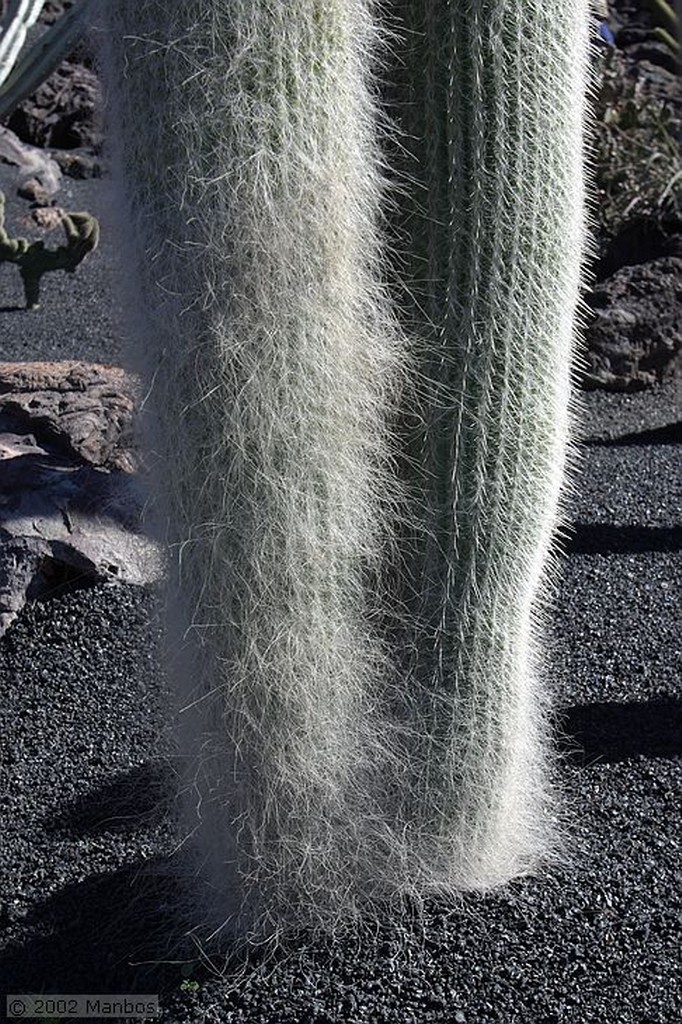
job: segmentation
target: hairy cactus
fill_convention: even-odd
[[[59,246],[53,250],[46,249],[43,240],[31,242],[24,238],[10,239],[4,226],[5,212],[5,195],[0,191],[0,261],[11,262],[19,267],[25,294],[27,309],[37,309],[39,304],[41,278],[45,273],[60,270],[73,274],[85,257],[97,247],[99,240],[99,221],[89,212],[72,212],[63,214],[61,220],[66,237],[66,245]]]
[[[115,3],[108,12],[108,71],[125,193],[117,202],[129,235],[138,242],[137,320],[160,422],[152,445],[162,456],[157,486],[171,551],[171,640],[180,649],[173,672],[182,708],[179,754],[186,766],[186,827],[199,860],[206,917],[220,922],[235,914],[242,929],[259,919],[267,927],[352,916],[354,904],[377,885],[364,837],[381,766],[381,727],[377,707],[387,660],[374,624],[377,602],[365,582],[378,574],[391,501],[386,415],[399,377],[401,353],[380,276],[378,222],[381,187],[368,76],[375,33],[366,0],[223,3],[144,1]]]
[[[539,660],[540,594],[568,447],[569,377],[583,240],[581,151],[588,22],[587,0],[549,6],[539,0],[473,0],[406,4],[402,22],[391,16],[391,44],[382,49],[383,8],[368,0],[214,1],[121,0],[107,7],[102,53],[115,132],[121,244],[129,244],[128,310],[155,413],[148,444],[159,456],[155,482],[158,521],[172,554],[169,587],[170,666],[179,708],[178,755],[185,797],[182,821],[197,887],[191,898],[203,927],[267,934],[298,925],[331,927],[373,913],[391,897],[488,887],[535,868],[552,850],[550,771]],[[380,63],[393,82],[401,150],[410,157],[394,194],[381,177],[378,143],[387,126],[372,73]],[[403,214],[397,262],[382,231],[382,203]]]
[[[407,713],[415,736],[405,816],[422,844],[426,883],[438,889],[485,888],[531,870],[553,853],[556,840],[546,710],[548,685],[542,673],[543,605],[552,574],[550,542],[559,519],[559,499],[569,447],[570,377],[584,240],[582,141],[587,73],[588,4],[583,0],[554,4],[531,0],[468,0],[466,3],[404,4],[404,74],[397,104],[409,157],[410,201],[404,202],[408,294],[407,323],[420,342],[411,423],[417,424],[406,436],[409,472],[421,525],[410,544],[408,590],[411,697]]]

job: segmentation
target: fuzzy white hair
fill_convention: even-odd
[[[177,700],[183,831],[196,879],[192,897],[204,935],[221,926],[253,938],[303,926],[327,930],[376,915],[391,897],[489,887],[534,868],[556,850],[550,746],[541,668],[542,609],[553,567],[549,552],[570,445],[570,376],[584,239],[582,151],[588,20],[587,0],[484,0],[392,5],[406,32],[381,49],[385,11],[370,0],[118,0],[109,7],[103,58],[116,151],[120,244],[128,246],[127,306],[154,413],[147,449],[155,451],[154,500],[169,552],[169,669]],[[387,193],[378,143],[386,122],[374,74],[402,61],[395,117],[409,161],[396,192]],[[397,273],[381,219],[391,203],[402,211],[403,267]]]

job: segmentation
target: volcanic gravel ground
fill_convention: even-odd
[[[41,279],[40,308],[26,312],[24,293],[19,271],[14,265],[0,262],[0,361],[28,361],[81,359],[94,362],[121,364],[121,307],[113,292],[112,285],[117,269],[109,217],[108,193],[100,179],[76,180],[65,176],[53,202],[66,211],[87,211],[97,216],[101,224],[100,244],[72,275],[60,271],[45,274]],[[30,203],[16,196],[17,183],[22,179],[17,168],[0,163],[0,191],[5,192],[7,203],[5,227],[10,237],[43,238],[47,248],[52,249],[64,244],[65,236],[61,226],[47,233],[26,221],[31,211]]]
[[[561,579],[550,617],[548,682],[562,710],[557,740],[568,754],[563,772],[572,814],[571,865],[489,896],[467,896],[455,911],[432,902],[421,921],[394,917],[371,940],[339,941],[273,959],[260,971],[231,962],[223,979],[199,962],[150,964],[146,960],[170,957],[160,937],[173,927],[168,908],[176,886],[166,864],[173,847],[167,791],[173,786],[161,716],[164,682],[157,666],[160,631],[154,591],[116,586],[66,588],[27,608],[0,644],[0,843],[0,989],[4,992],[162,993],[163,1022],[399,1024],[673,1024],[682,1019],[682,994],[679,981],[681,716],[680,553],[681,439],[676,391],[671,387],[629,397],[593,393],[584,397],[582,469],[572,504]],[[39,315],[1,312],[11,332],[3,334],[3,358],[120,358],[107,291],[115,263],[105,243],[74,280],[79,286],[47,295]],[[74,183],[80,201],[89,187],[94,210],[97,193],[94,183]],[[8,270],[0,273],[0,304],[7,307]],[[181,990],[183,980],[199,983],[196,993]]]

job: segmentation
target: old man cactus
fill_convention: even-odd
[[[158,523],[172,556],[168,590],[169,664],[176,695],[188,900],[203,939],[215,929],[260,936],[302,925],[326,929],[370,917],[395,898],[489,887],[536,868],[554,850],[552,785],[541,664],[541,596],[569,443],[569,381],[583,244],[582,134],[588,19],[587,0],[481,0],[383,5],[366,0],[235,0],[123,0],[105,6],[102,55],[107,74],[121,227],[134,358],[150,383],[149,445],[158,455],[154,494]],[[400,160],[384,175],[383,146]]]

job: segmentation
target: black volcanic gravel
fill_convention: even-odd
[[[55,272],[44,275],[41,282],[40,308],[26,312],[23,288],[18,269],[10,264],[0,262],[0,361],[22,361],[82,359],[95,362],[121,364],[121,310],[112,288],[116,267],[116,256],[108,228],[106,190],[102,181],[97,179],[79,180],[64,177],[61,189],[54,197],[55,204],[68,211],[89,211],[100,219],[102,229],[98,249],[90,254],[74,274]],[[48,233],[24,223],[30,212],[30,204],[16,195],[18,168],[0,163],[0,187],[7,199],[5,226],[10,237],[44,238],[46,247],[52,249],[65,243],[61,226]]]
[[[674,388],[633,396],[591,394],[584,397],[582,473],[570,511],[572,527],[551,618],[549,686],[555,691],[568,756],[563,772],[573,809],[572,865],[516,884],[495,895],[466,897],[456,911],[432,903],[419,925],[407,919],[388,920],[380,935],[353,945],[341,941],[277,960],[236,985],[234,965],[223,980],[199,963],[152,965],[140,961],[165,955],[158,936],[173,886],[164,863],[173,846],[165,795],[171,781],[162,759],[166,744],[159,711],[164,685],[158,666],[159,625],[153,589],[101,586],[65,592],[28,606],[0,644],[0,844],[0,988],[1,992],[162,992],[163,1022],[399,1024],[673,1024],[682,1019],[682,993],[679,982],[681,717],[680,546],[681,442]],[[4,358],[118,358],[107,288],[115,261],[105,250],[77,275],[78,289],[45,301],[42,327],[27,314],[0,314],[22,330],[3,334]],[[80,334],[73,330],[81,307],[102,311]],[[90,187],[93,209],[103,183],[71,183],[80,199]],[[183,978],[199,983],[196,993],[181,990]]]

